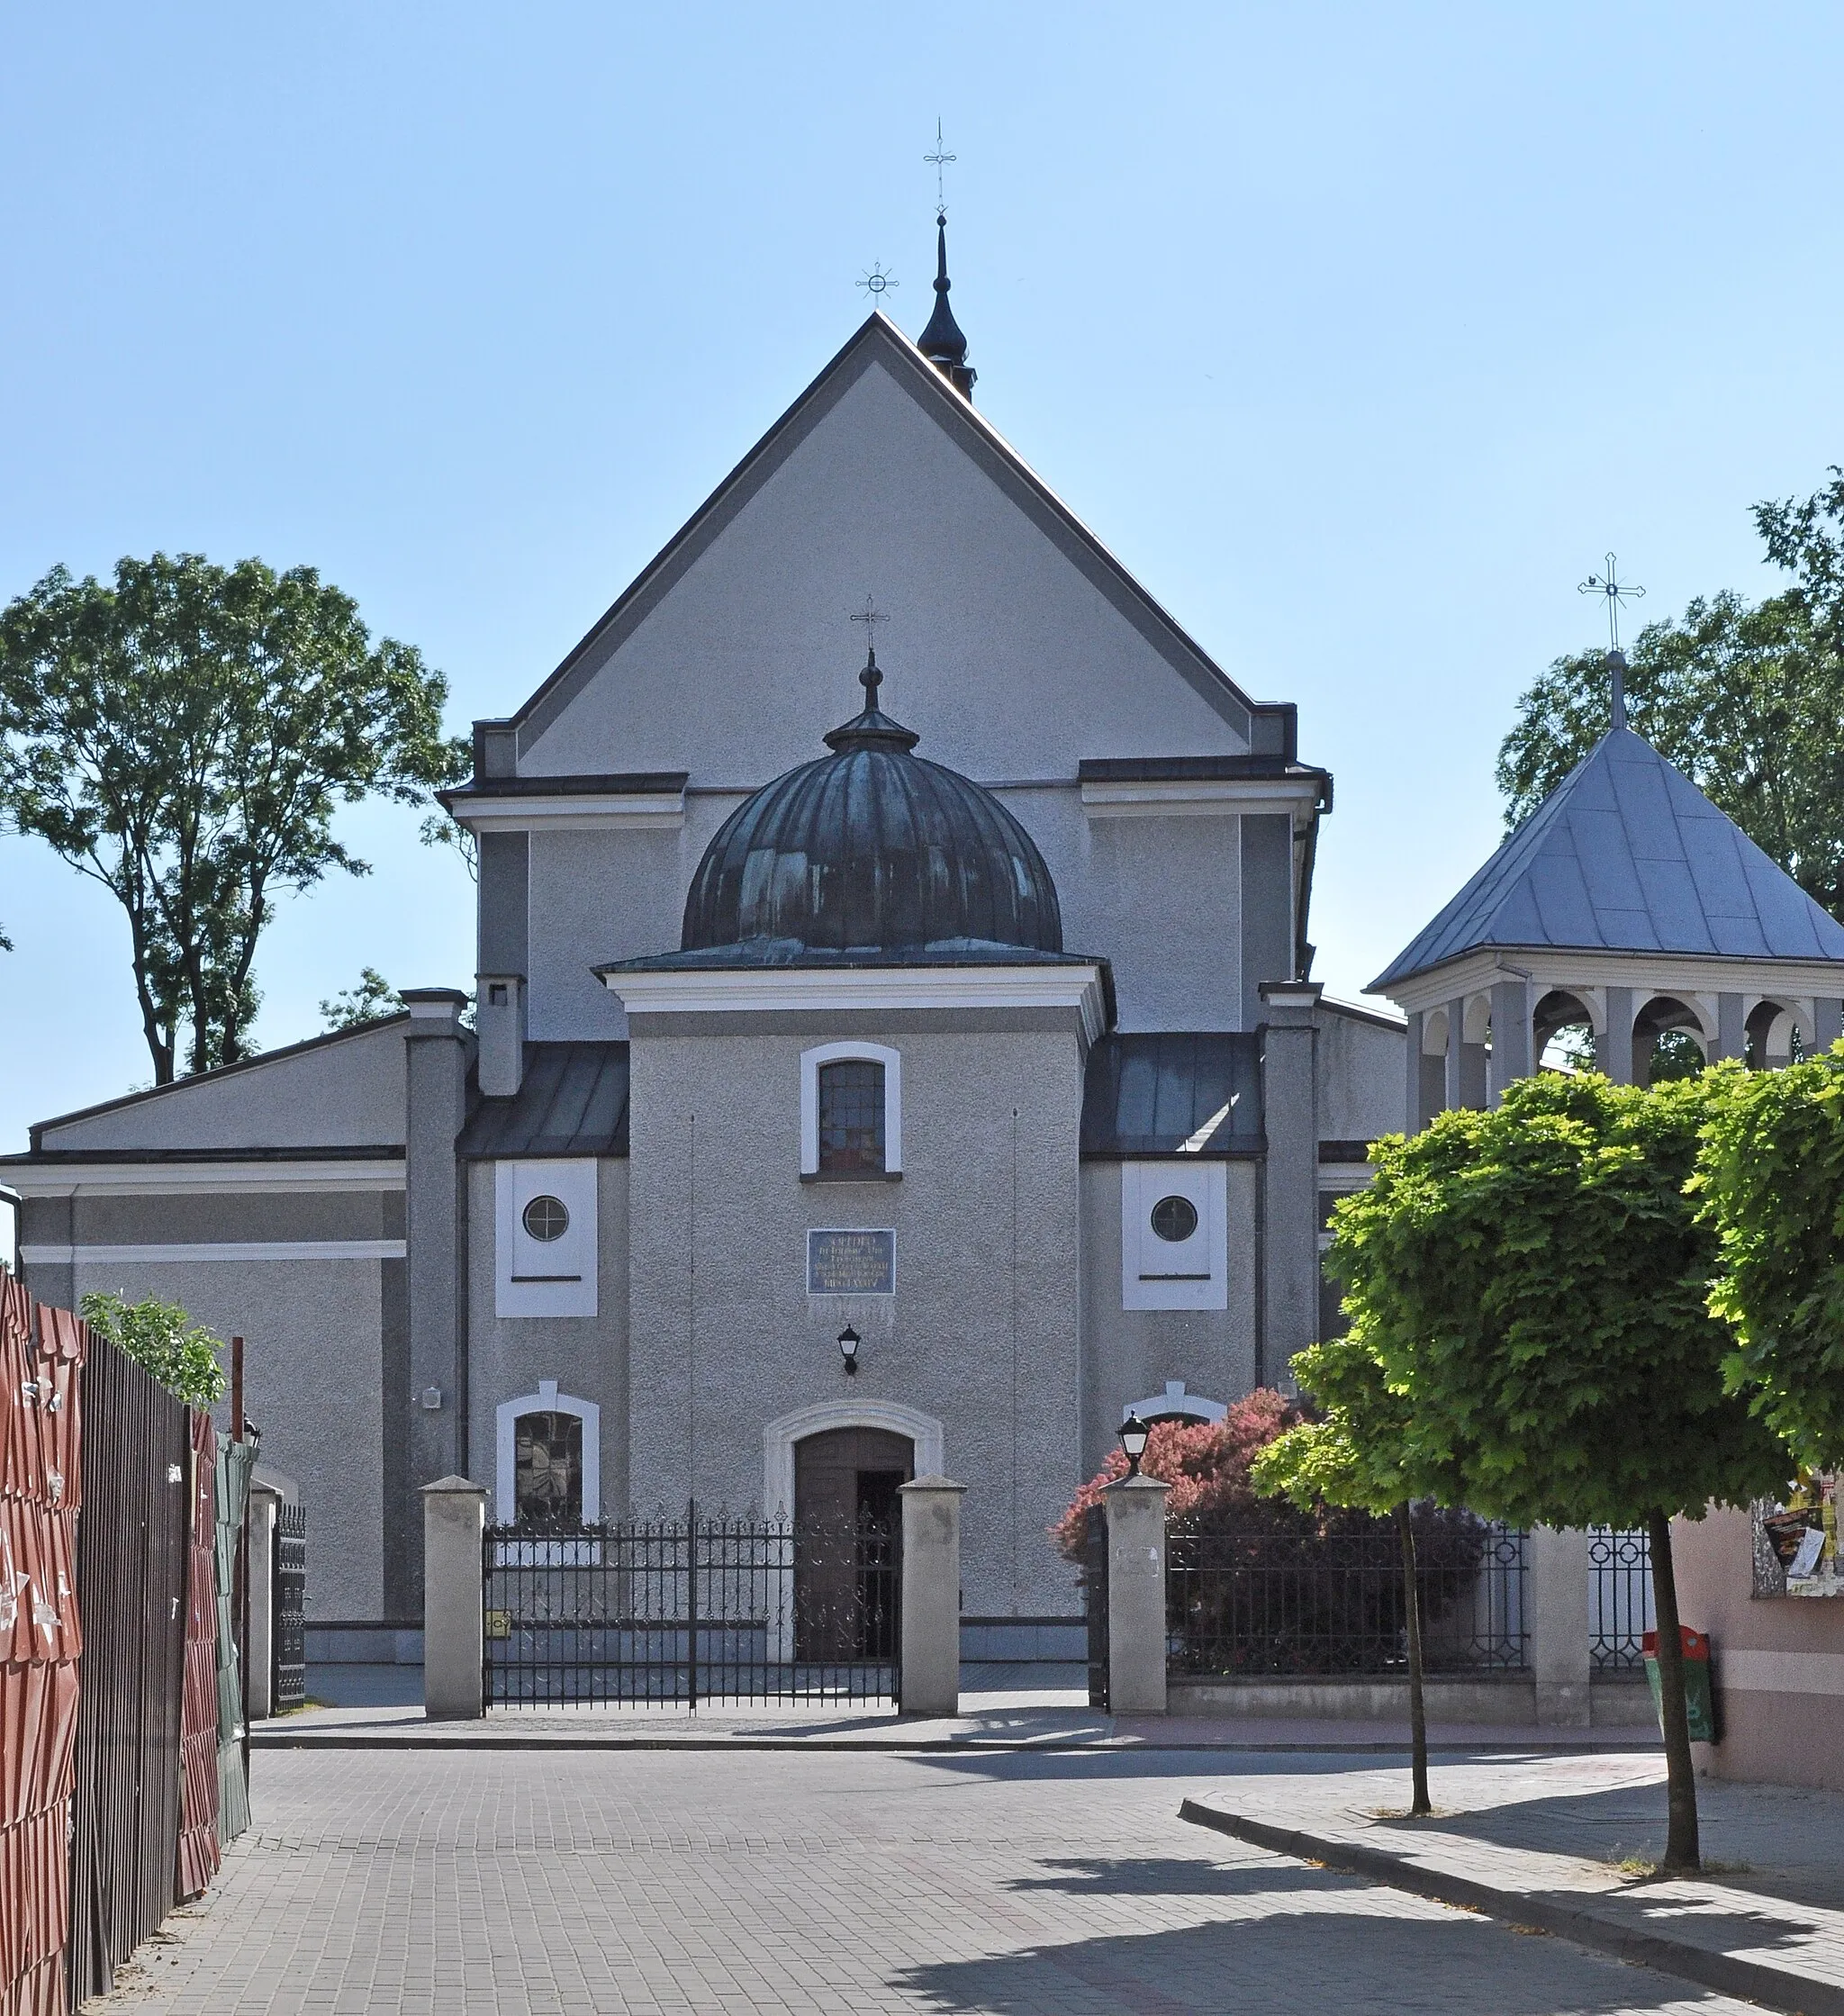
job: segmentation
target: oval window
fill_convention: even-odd
[[[1193,1236],[1198,1226],[1198,1215],[1195,1206],[1189,1198],[1177,1195],[1168,1195],[1153,1206],[1150,1220],[1152,1229],[1161,1240],[1174,1243],[1185,1242]]]
[[[567,1208],[560,1199],[553,1196],[542,1195],[529,1200],[523,1209],[522,1221],[525,1231],[533,1240],[542,1243],[552,1243],[561,1238],[569,1227],[570,1217]]]

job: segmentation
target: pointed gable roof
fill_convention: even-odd
[[[1682,773],[1638,735],[1622,727],[1609,732],[1370,987],[1381,990],[1477,948],[1580,949],[1776,960],[1844,960],[1844,927],[1830,916]]]
[[[867,369],[880,365],[1016,501],[1148,641],[1258,754],[1294,755],[1294,705],[1254,702],[1196,643],[971,403],[882,312],[873,311],[831,360],[516,713],[504,721],[476,724],[477,764],[481,729],[514,730],[521,751],[533,743]]]

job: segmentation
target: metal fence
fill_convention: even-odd
[[[490,1705],[615,1704],[655,1705],[762,1701],[829,1703],[899,1698],[900,1526],[868,1517],[836,1525],[700,1514],[693,1505],[684,1515],[556,1530],[526,1523],[488,1528],[484,1541],[484,1695]]]
[[[300,1708],[305,1701],[305,1653],[306,1516],[303,1505],[284,1501],[277,1505],[274,1541],[271,1703],[274,1713]]]
[[[1175,1675],[1248,1677],[1376,1675],[1406,1668],[1406,1604],[1400,1536],[1393,1523],[1342,1515],[1320,1532],[1290,1523],[1277,1512],[1266,1520],[1173,1522],[1168,1534],[1168,1668]],[[1425,1669],[1435,1674],[1516,1669],[1526,1664],[1524,1538],[1521,1531],[1454,1514],[1417,1510],[1417,1569]]]
[[[1589,1632],[1592,1668],[1596,1672],[1643,1671],[1642,1634],[1653,1627],[1654,1616],[1649,1538],[1646,1532],[1595,1527],[1589,1531],[1590,1603]]]
[[[179,1807],[180,1703],[188,1540],[190,1438],[187,1408],[111,1343],[91,1333],[83,1373],[85,1501],[77,1535],[77,1585],[84,1607],[85,1636],[70,1849],[72,1911],[67,1978],[71,2006],[113,1988],[115,1970],[175,1905]]]
[[[1110,1708],[1110,1651],[1108,1596],[1108,1550],[1106,1506],[1095,1503],[1086,1512],[1080,1580],[1084,1600],[1087,1642],[1089,1707],[1106,1713]]]

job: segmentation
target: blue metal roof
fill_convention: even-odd
[[[1081,1125],[1081,1154],[1097,1159],[1160,1157],[1185,1153],[1216,1159],[1261,1153],[1264,1145],[1259,1036],[1252,1032],[1113,1033],[1096,1044],[1088,1060]]]
[[[1650,744],[1627,728],[1612,729],[1369,988],[1378,991],[1478,948],[1562,948],[1776,960],[1844,960],[1844,928]]]
[[[626,1156],[628,1153],[629,1050],[626,1041],[529,1042],[520,1090],[512,1096],[482,1098],[465,1125],[457,1143],[457,1154],[464,1159]]]

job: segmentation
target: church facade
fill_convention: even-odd
[[[1126,1408],[1209,1418],[1319,1333],[1319,1248],[1328,1197],[1361,1181],[1367,1143],[1406,1120],[1407,1043],[1399,1018],[1326,1000],[1309,976],[1312,869],[1332,779],[1300,755],[1293,705],[1253,701],[1137,585],[978,412],[944,283],[920,347],[873,314],[601,621],[514,714],[475,724],[475,775],[447,801],[479,844],[476,988],[409,990],[404,1014],[42,1124],[5,1173],[25,1198],[22,1256],[34,1293],[67,1305],[91,1288],[162,1296],[248,1344],[249,1407],[268,1463],[297,1478],[312,1520],[311,1622],[413,1620],[420,1607],[420,1484],[458,1471],[491,1487],[497,1515],[608,1519],[688,1502],[795,1514],[874,1507],[903,1475],[946,1474],[966,1487],[963,1606],[1001,1657],[1080,1605],[1046,1530],[1103,1459]]]

